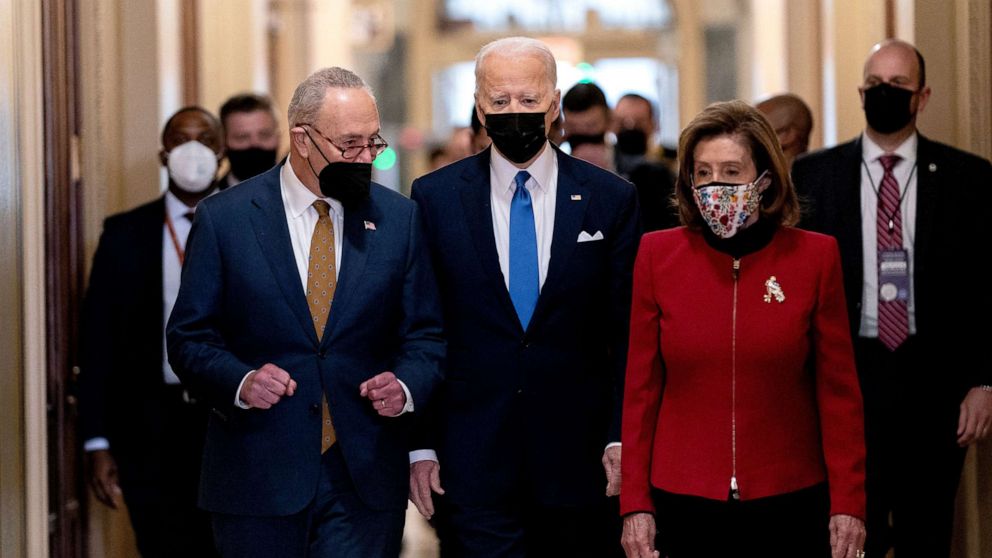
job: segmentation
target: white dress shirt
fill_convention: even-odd
[[[861,197],[864,280],[859,337],[878,337],[878,306],[877,217],[878,197],[884,170],[878,158],[887,153],[866,134],[862,134],[862,156],[860,193]],[[917,198],[917,180],[920,170],[916,168],[918,136],[915,132],[901,144],[893,153],[902,157],[892,170],[898,183],[902,201],[901,206],[903,246],[907,251],[909,268],[909,298],[907,302],[910,334],[915,334],[914,253]]]
[[[509,289],[509,224],[510,208],[516,187],[515,178],[518,172],[525,170],[531,175],[525,184],[531,196],[536,232],[539,273],[539,288],[543,288],[548,269],[554,225],[558,170],[556,152],[546,143],[542,152],[527,169],[520,169],[506,159],[495,149],[491,149],[490,180],[490,195],[494,235],[499,261],[505,284]]]
[[[330,206],[330,215],[334,232],[335,271],[336,281],[339,276],[342,257],[344,217],[344,208],[338,200],[328,197],[318,196],[309,190],[296,175],[288,159],[280,171],[280,189],[294,257],[304,293],[307,289],[309,266],[309,258],[311,241],[319,216],[312,204],[318,200],[325,200]],[[414,403],[410,391],[402,380],[397,380],[402,388],[406,397],[406,404],[397,416],[414,411]],[[240,394],[245,381],[254,370],[246,374],[238,388],[234,402],[238,407],[246,409],[250,407],[241,401]]]

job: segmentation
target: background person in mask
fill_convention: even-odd
[[[839,252],[834,238],[792,228],[799,218],[799,204],[773,130],[759,111],[740,101],[713,104],[693,119],[681,134],[677,199],[684,227],[644,235],[635,265],[624,403],[621,508],[624,518],[623,544],[629,558],[727,556],[863,558],[865,502],[862,408],[847,322]]]
[[[612,149],[606,142],[606,134],[609,130],[611,114],[604,92],[595,83],[578,83],[566,92],[562,101],[564,139],[569,145],[571,155],[605,169],[614,171]]]
[[[408,493],[408,432],[441,378],[440,363],[444,355],[437,290],[415,203],[371,180],[371,162],[385,147],[374,97],[361,77],[338,67],[319,70],[298,85],[288,109],[291,137],[289,162],[204,202],[198,210],[181,288],[167,331],[170,361],[178,374],[211,408],[205,449],[199,504],[211,513],[218,548],[224,557],[398,557]]]
[[[992,369],[986,355],[988,329],[985,325],[992,309],[992,291],[984,287],[981,261],[988,248],[983,201],[992,182],[992,166],[988,161],[924,137],[916,128],[917,114],[925,109],[932,90],[926,85],[924,57],[910,44],[890,39],[873,47],[866,61],[860,93],[866,118],[865,132],[853,141],[797,159],[792,171],[797,187],[809,204],[803,226],[837,236],[841,251],[851,331],[854,338],[866,414],[868,523],[868,555],[881,557],[891,545],[899,557],[945,558],[950,553],[955,497],[967,447],[988,436],[992,422]],[[955,289],[961,282],[978,288]]]
[[[671,170],[675,170],[675,150],[656,142],[657,120],[655,105],[651,100],[637,93],[627,93],[621,96],[613,110],[613,131],[617,138],[616,153],[618,170],[621,174],[628,173],[643,160],[663,164]]]
[[[185,390],[165,358],[164,326],[179,290],[180,272],[194,209],[213,189],[214,177],[222,150],[220,125],[213,115],[198,107],[186,107],[173,115],[162,130],[160,158],[169,171],[169,188],[163,196],[138,208],[107,218],[98,245],[83,306],[81,327],[80,428],[85,444],[89,482],[98,500],[116,510],[119,493],[123,493],[141,556],[215,556],[208,516],[195,507],[207,411],[194,394]]]
[[[279,129],[272,101],[268,97],[251,93],[243,93],[230,97],[220,108],[220,118],[223,126],[226,154],[230,167],[229,172],[221,178],[220,188],[222,189],[253,177],[273,167],[276,163],[280,137]]]
[[[555,61],[548,47],[535,39],[516,37],[497,40],[483,47],[476,57],[476,100],[479,116],[493,143],[492,147],[414,181],[412,195],[422,208],[428,231],[428,243],[439,277],[449,348],[447,365],[451,375],[421,433],[424,451],[411,454],[411,499],[425,517],[435,513],[443,556],[609,556],[619,554],[619,517],[606,500],[619,490],[619,418],[633,259],[639,235],[636,196],[631,186],[616,175],[562,153],[548,141],[546,131],[560,111]]]
[[[813,125],[812,112],[806,103],[798,96],[790,93],[786,93],[770,97],[758,103],[756,107],[766,116],[776,133],[785,156],[787,164],[791,166],[796,157],[808,151],[809,140]]]

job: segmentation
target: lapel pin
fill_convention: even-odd
[[[572,194],[570,197],[571,201],[581,201],[582,197],[580,194]]]
[[[785,299],[785,296],[775,276],[770,276],[765,282],[764,284],[766,288],[766,293],[763,297],[763,301],[766,303],[771,303],[772,299],[779,303],[783,303]]]
[[[375,223],[367,220],[364,221],[364,226],[365,230],[369,230],[374,231],[376,230],[376,226]]]
[[[931,172],[936,172],[937,168],[937,165],[934,163],[930,163],[928,167],[928,170]]]

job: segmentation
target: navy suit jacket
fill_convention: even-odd
[[[490,149],[415,180],[412,197],[421,205],[440,288],[448,342],[447,379],[422,439],[424,446],[438,450],[442,483],[449,498],[471,505],[491,505],[522,489],[549,506],[583,505],[602,499],[606,481],[601,460],[606,444],[619,440],[633,262],[639,238],[636,193],[630,184],[617,176],[556,150],[558,173],[556,209],[548,273],[527,332],[523,330],[510,299],[498,261],[490,205]],[[603,234],[603,240],[577,243],[581,231]]]
[[[987,250],[986,220],[979,209],[992,184],[992,165],[986,160],[919,135],[917,153],[917,204],[913,252],[914,274],[913,281],[917,340],[926,344],[925,354],[933,355],[933,362],[921,363],[921,368],[937,367],[944,372],[944,381],[934,383],[934,394],[945,393],[953,412],[969,387],[992,383],[992,362],[984,349],[988,328],[973,325],[987,323],[992,311],[992,292],[984,286],[987,281],[979,272],[979,264]],[[861,187],[862,143],[859,139],[806,155],[794,162],[792,177],[804,203],[802,227],[836,236],[840,248],[849,316],[853,338],[857,339],[861,319],[863,291],[863,257]]]
[[[395,418],[381,418],[359,394],[360,383],[385,370],[393,371],[409,388],[418,413],[425,407],[442,376],[440,366],[444,355],[438,296],[416,205],[401,195],[373,183],[369,201],[344,211],[342,262],[333,304],[322,340],[318,342],[293,254],[280,188],[280,166],[203,201],[198,208],[190,236],[179,296],[167,328],[169,359],[181,379],[212,406],[202,470],[200,505],[211,512],[253,515],[285,515],[301,511],[315,496],[320,466],[321,396],[326,393],[342,454],[360,497],[374,509],[404,509],[408,491],[410,414]],[[288,371],[298,384],[296,393],[267,410],[242,410],[234,404],[237,388],[247,372],[270,362]]]

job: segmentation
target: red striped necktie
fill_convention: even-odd
[[[876,227],[877,237],[878,260],[880,263],[882,251],[899,250],[903,248],[902,233],[901,197],[898,183],[892,171],[902,158],[898,155],[888,154],[878,158],[884,171],[879,190]],[[894,351],[907,339],[909,331],[907,301],[897,299],[885,302],[879,292],[878,313],[878,338],[890,351]]]

